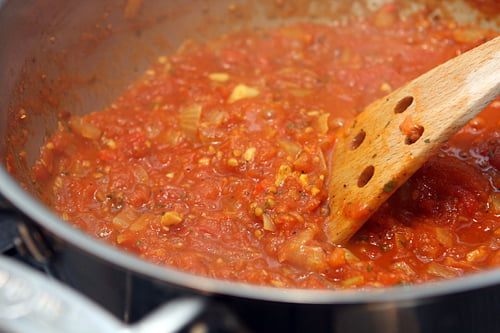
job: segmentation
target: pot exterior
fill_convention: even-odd
[[[87,253],[39,228],[35,223],[21,222],[19,216],[15,220],[30,229],[30,235],[41,234],[42,238],[36,236],[38,247],[50,248],[48,260],[39,266],[45,271],[88,297],[109,311],[116,317],[127,323],[137,323],[167,301],[189,297],[207,298],[208,303],[203,312],[182,331],[188,332],[197,327],[203,326],[214,332],[343,332],[454,332],[500,332],[500,321],[498,315],[500,308],[500,289],[499,285],[441,296],[416,299],[411,301],[377,302],[358,304],[305,304],[286,302],[277,302],[218,294],[210,295],[163,281],[150,278],[96,259],[94,255]]]

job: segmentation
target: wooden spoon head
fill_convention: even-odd
[[[378,100],[370,105],[339,133],[330,166],[329,197],[330,216],[327,222],[327,231],[330,242],[338,244],[346,243],[391,194],[422,166],[453,135],[500,94],[500,36],[433,69],[382,99]]]

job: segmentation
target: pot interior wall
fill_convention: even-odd
[[[0,15],[0,41],[5,48],[0,56],[1,72],[0,86],[4,97],[0,103],[0,135],[3,139],[0,145],[1,157],[9,156],[6,167],[32,192],[36,192],[29,179],[29,169],[37,155],[46,135],[55,129],[59,120],[64,120],[70,113],[83,114],[101,109],[108,104],[132,81],[141,75],[151,61],[160,54],[169,53],[186,38],[200,36],[200,22],[207,22],[206,15],[218,12],[216,7],[207,7],[206,1],[190,1],[149,2],[142,6],[137,14],[132,13],[123,2],[111,1],[71,1],[52,0],[43,2],[35,1],[19,2],[11,1],[4,3]],[[213,27],[222,27],[215,22]],[[210,8],[209,13],[203,8]]]

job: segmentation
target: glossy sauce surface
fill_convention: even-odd
[[[500,99],[494,102],[446,145],[383,206],[345,247],[334,247],[326,241],[324,221],[328,213],[327,194],[328,166],[336,131],[371,102],[437,65],[494,37],[497,33],[418,15],[401,20],[395,7],[386,6],[370,18],[329,25],[307,22],[264,30],[236,32],[199,45],[188,41],[173,55],[158,58],[140,81],[134,83],[109,108],[81,117],[72,116],[49,137],[33,170],[34,179],[43,188],[48,188],[47,203],[69,223],[97,237],[155,263],[211,277],[279,287],[320,288],[351,288],[401,285],[454,277],[500,265]]]

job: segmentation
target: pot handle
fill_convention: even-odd
[[[201,297],[179,298],[168,302],[136,324],[132,325],[127,325],[93,302],[63,284],[5,256],[0,256],[0,330],[15,333],[35,332],[42,333],[65,333],[69,332],[80,333],[107,333],[114,332],[118,333],[177,332],[190,323],[208,307],[206,299]]]

